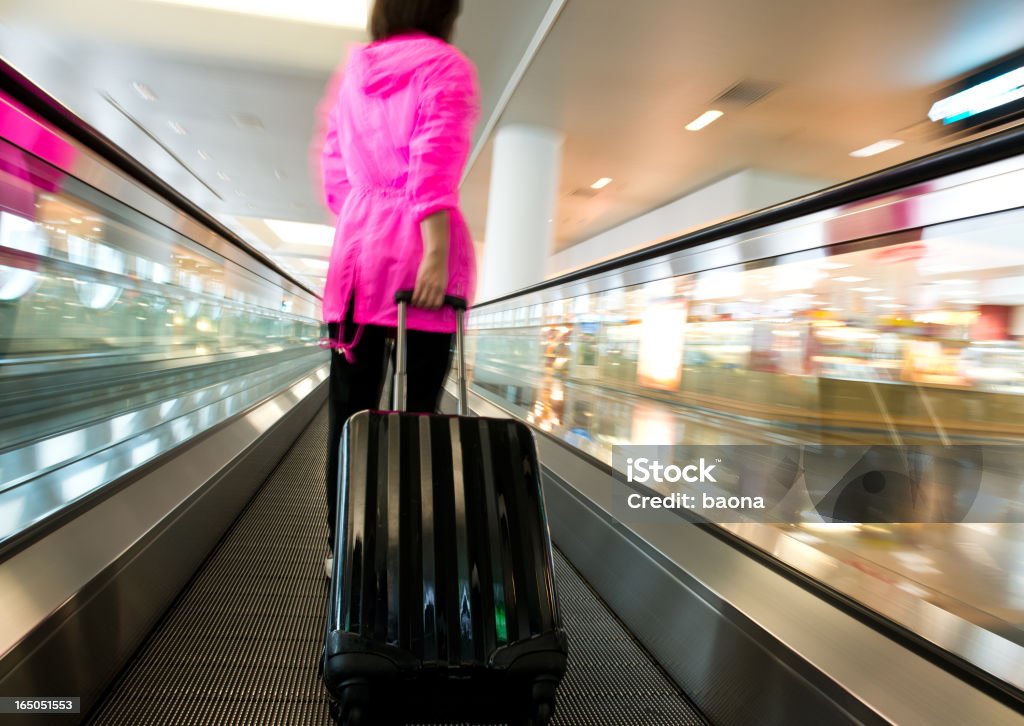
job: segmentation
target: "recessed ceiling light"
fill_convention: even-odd
[[[251,112],[235,112],[230,115],[235,124],[241,128],[251,130],[260,131],[264,129],[263,123],[259,116]]]
[[[327,270],[329,266],[329,261],[323,259],[301,258],[301,261],[308,267],[315,269]]]
[[[300,2],[282,2],[278,0],[149,0],[166,4],[188,6],[204,9],[267,17],[313,24],[360,29],[366,29],[368,11],[368,0],[304,0]]]
[[[922,271],[928,275],[948,274],[966,271],[965,267],[953,264],[945,263],[922,267]]]
[[[613,179],[605,177],[601,178],[591,185],[591,189],[602,189],[613,181]]]
[[[858,276],[854,276],[844,276],[833,278],[839,282],[850,283],[863,282],[869,280],[870,278]]]
[[[290,244],[329,247],[333,246],[335,231],[333,227],[325,225],[270,219],[263,219],[264,223],[283,243]]]
[[[859,287],[857,288],[853,288],[852,287],[853,291],[864,293],[870,293],[881,292],[882,289],[878,288],[870,287]]]
[[[212,156],[206,151],[202,149],[198,149],[197,152],[199,156],[203,159],[208,161],[212,159]]]
[[[157,97],[149,86],[139,81],[134,81],[131,85],[137,94],[143,99],[150,102],[156,101]]]
[[[701,130],[722,116],[723,112],[716,110],[709,110],[685,126],[685,130],[694,131]]]
[[[188,133],[187,129],[177,121],[170,120],[168,123],[172,130],[176,133],[180,135],[187,135]]]
[[[901,140],[893,139],[885,139],[857,150],[850,152],[849,156],[856,157],[868,157],[879,154],[897,147],[905,143]]]

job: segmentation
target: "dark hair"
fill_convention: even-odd
[[[461,0],[376,0],[370,18],[369,29],[372,40],[379,41],[406,32],[419,31],[450,43],[455,24],[461,9]]]

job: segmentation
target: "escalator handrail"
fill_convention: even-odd
[[[6,58],[0,55],[0,75],[3,79],[5,92],[13,99],[65,134],[91,151],[180,211],[296,286],[319,300],[321,295],[280,266],[270,258],[247,243],[221,222],[164,181],[109,138],[91,126],[76,114],[38,86],[8,62]]]
[[[475,309],[506,301],[596,276],[732,236],[787,222],[818,212],[850,204],[1024,153],[1024,122],[985,137],[967,142],[814,192],[687,233],[671,239],[599,262],[491,299],[473,304]]]

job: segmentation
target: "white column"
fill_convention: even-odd
[[[500,128],[495,136],[484,248],[483,272],[477,295],[477,301],[485,301],[539,282],[544,279],[546,258],[551,253],[561,162],[562,133],[545,128],[522,125],[511,125]]]

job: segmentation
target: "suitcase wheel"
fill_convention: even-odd
[[[371,723],[368,712],[372,710],[370,706],[370,689],[368,684],[362,683],[355,683],[343,687],[339,701],[330,701],[330,714],[334,722],[340,726],[366,726]]]
[[[367,717],[365,708],[361,706],[350,706],[346,709],[336,702],[331,701],[329,708],[332,721],[339,726],[365,726],[370,723]]]
[[[355,706],[356,707],[351,707],[345,715],[343,721],[343,726],[365,726],[364,712],[361,707]]]
[[[547,726],[554,715],[556,694],[556,683],[547,679],[537,679],[528,693],[527,703],[526,707],[520,711],[520,716],[511,720],[510,726]]]
[[[553,715],[553,711],[552,704],[544,702],[535,704],[532,715],[524,719],[520,722],[522,726],[548,726]]]

